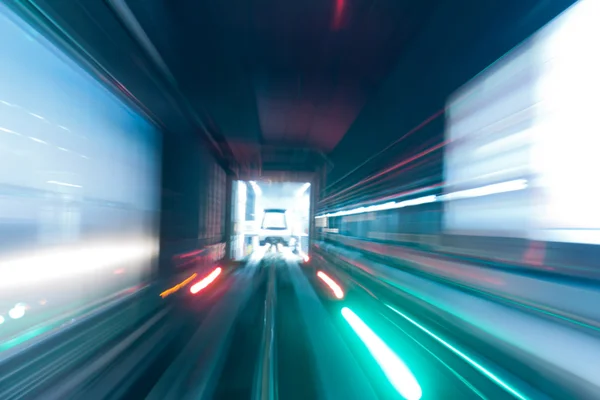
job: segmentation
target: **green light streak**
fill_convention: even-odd
[[[0,352],[3,352],[23,343],[35,337],[48,331],[53,328],[52,324],[47,326],[41,327],[27,332],[15,338],[6,341],[0,344]]]
[[[429,330],[414,320],[393,307],[386,304],[387,307],[436,340],[472,366],[508,392],[515,397],[522,400],[527,400],[529,399],[511,387],[490,371],[458,349]]]
[[[422,396],[422,389],[410,370],[394,352],[352,311],[345,306],[341,311],[342,315],[366,346],[369,351],[380,366],[390,382],[401,396],[408,400],[419,400]]]

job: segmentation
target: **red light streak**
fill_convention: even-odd
[[[419,131],[433,121],[445,113],[445,108],[437,111],[398,139],[393,142],[377,153],[373,155],[349,172],[334,182],[328,185],[326,189],[330,188],[345,179],[352,174],[374,159],[387,151],[392,148],[397,144],[408,137]],[[331,195],[320,200],[320,203],[325,203],[329,200],[335,197],[340,193],[345,192],[353,187],[360,185],[364,181],[362,180],[356,184],[346,189],[341,192]]]
[[[187,258],[198,255],[205,251],[205,249],[202,249],[198,250],[181,254],[174,256],[174,258],[183,259],[183,258]]]
[[[431,147],[403,160],[400,162],[370,176],[332,195],[321,200],[322,204],[334,198],[336,198],[345,193],[361,185],[365,184],[374,180],[382,176],[400,168],[420,158],[444,147],[448,143],[445,141]],[[336,200],[340,202],[340,199]]]
[[[299,255],[302,259],[305,262],[303,263],[307,263],[310,259],[309,256],[301,251],[299,251]]]
[[[222,270],[219,266],[207,276],[201,280],[190,287],[190,291],[193,295],[197,293],[208,286],[209,285],[221,274]]]
[[[333,29],[335,30],[339,30],[342,26],[342,24],[343,20],[342,20],[345,7],[345,0],[335,0],[334,10],[333,23]]]
[[[332,291],[335,296],[339,299],[341,299],[345,296],[340,286],[327,275],[323,272],[318,270],[317,275],[317,276],[327,284]]]

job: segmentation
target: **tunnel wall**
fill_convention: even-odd
[[[600,276],[596,261],[600,256],[600,246],[580,243],[531,241],[519,238],[444,234],[443,223],[444,204],[441,200],[425,204],[382,211],[326,218],[317,229],[316,240],[340,245],[369,253],[386,254],[398,249],[407,249],[425,254],[437,256],[441,255],[495,268],[508,269],[520,268],[544,273],[598,280]]]
[[[478,77],[448,97],[455,100],[445,113],[449,120],[444,151],[437,154],[446,157],[446,181],[436,187],[415,186],[422,193],[410,192],[411,188],[394,186],[399,182],[415,175],[410,168],[394,177],[388,168],[381,170],[360,184],[323,199],[321,213],[329,214],[320,225],[323,239],[363,250],[378,247],[374,244],[409,247],[439,254],[447,254],[494,265],[526,267],[540,271],[598,279],[599,274],[595,264],[600,255],[594,211],[593,195],[587,194],[590,170],[595,158],[593,150],[586,153],[581,144],[590,139],[589,149],[594,148],[592,131],[595,121],[590,112],[598,83],[594,56],[589,50],[596,28],[594,16],[599,10],[593,1],[581,1],[492,65],[484,67]],[[441,169],[442,157],[428,161]],[[570,156],[575,160],[564,164]],[[411,162],[418,167],[417,158]]]
[[[161,132],[142,115],[5,6],[0,5],[0,190],[0,340],[19,335],[35,326],[49,329],[58,321],[67,320],[116,298],[120,299],[146,285],[155,277],[158,242],[158,229]]]
[[[357,181],[400,159],[414,154],[414,149],[426,144],[430,146],[443,140],[444,122],[441,113],[436,118],[428,119],[444,108],[449,95],[466,82],[572,4],[574,0],[559,0],[553,1],[531,0],[484,1],[467,0],[458,2],[442,2],[434,12],[428,23],[420,33],[402,53],[396,66],[364,108],[343,139],[330,156],[335,165],[328,177],[328,183],[332,183],[357,166],[357,160],[364,160],[426,121],[423,127],[378,158],[327,191],[331,193]],[[436,173],[441,181],[441,167]]]
[[[203,264],[209,264],[224,257],[226,198],[227,183],[225,170],[208,151],[199,137],[188,137],[172,136],[165,137],[163,151],[161,226],[161,269],[163,274],[170,275],[174,269],[186,268]]]

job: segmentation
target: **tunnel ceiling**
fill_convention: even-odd
[[[162,66],[139,45],[139,39],[115,9],[120,0],[36,0],[31,3],[48,15],[113,75],[128,93],[134,96],[171,130],[208,131],[215,145],[224,156],[248,165],[260,164],[273,155],[273,148],[302,148],[324,153],[331,152],[349,129],[366,103],[435,8],[439,0],[308,0],[298,1],[254,0],[211,1],[185,0],[126,0],[126,5],[158,54]],[[184,117],[185,124],[173,115]]]
[[[224,135],[236,158],[253,157],[255,143],[298,146],[328,152],[335,147],[355,119],[370,93],[388,72],[406,44],[431,11],[432,0],[421,2],[394,0],[312,0],[294,1],[266,0],[200,1],[128,0],[128,4],[173,73],[185,94],[196,108],[205,107],[216,129]]]

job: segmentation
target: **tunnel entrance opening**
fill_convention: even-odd
[[[309,243],[311,184],[306,182],[238,181],[233,182],[232,220],[233,234],[231,249],[233,260],[242,260],[256,250],[268,246],[286,248],[301,256],[308,252]]]

